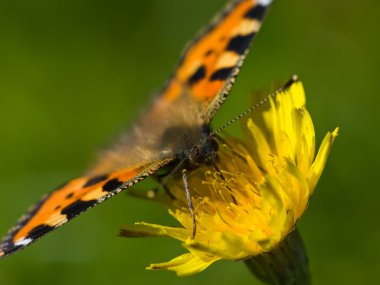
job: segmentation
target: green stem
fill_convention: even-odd
[[[244,261],[252,273],[265,284],[274,285],[311,285],[310,274],[308,267],[308,260],[303,242],[299,232],[295,229],[275,248],[269,252],[251,258]]]

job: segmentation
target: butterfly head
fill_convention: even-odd
[[[210,165],[214,163],[217,157],[218,144],[214,137],[210,135],[211,131],[208,125],[202,128],[200,141],[191,148],[187,154],[187,158],[189,166],[195,168],[201,165]]]
[[[188,155],[188,159],[190,166],[197,167],[203,164],[209,165],[213,164],[217,157],[217,144],[213,138],[209,137],[210,138],[197,145],[195,145],[190,151]]]
[[[167,129],[164,133],[158,146],[158,149],[165,148],[165,154],[169,153],[179,161],[183,162],[187,169],[195,169],[202,165],[210,165],[216,160],[218,145],[211,133],[210,126],[206,125],[202,126],[174,126]]]

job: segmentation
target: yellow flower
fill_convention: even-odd
[[[207,166],[202,167],[189,174],[190,192],[195,211],[197,231],[196,236],[192,238],[192,219],[190,215],[182,182],[175,178],[167,183],[169,190],[175,197],[168,212],[179,221],[182,227],[172,227],[143,223],[127,226],[120,233],[126,236],[167,236],[180,240],[188,252],[166,263],[152,264],[148,269],[165,269],[174,271],[179,275],[188,275],[200,272],[219,259],[241,260],[253,257],[272,250],[291,232],[307,207],[310,198],[321,175],[334,140],[338,133],[338,129],[327,133],[315,157],[315,136],[313,124],[309,114],[305,107],[305,97],[302,83],[295,82],[282,90],[268,97],[267,110],[258,110],[245,120],[243,126],[244,136],[242,140],[230,137],[225,138],[221,143],[215,168]]]

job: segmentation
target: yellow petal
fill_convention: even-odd
[[[133,225],[125,225],[120,232],[120,236],[131,237],[150,237],[165,236],[172,237],[176,239],[184,241],[188,238],[188,233],[185,229],[181,228],[173,227],[169,227],[141,222],[142,223],[136,223]]]
[[[165,270],[173,271],[179,276],[186,276],[201,272],[209,266],[214,262],[221,258],[217,258],[205,255],[195,255],[188,253],[179,256],[175,258],[168,262],[152,264],[146,269],[152,270],[167,269]]]
[[[321,175],[332,147],[332,145],[336,137],[338,136],[339,128],[336,128],[332,133],[328,132],[325,137],[320,147],[317,155],[310,169],[309,174],[309,184],[310,189],[314,189]]]

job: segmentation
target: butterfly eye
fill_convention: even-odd
[[[196,145],[197,146],[194,146],[190,152],[189,156],[189,160],[192,165],[194,166],[198,166],[202,161],[202,150],[200,146]]]

